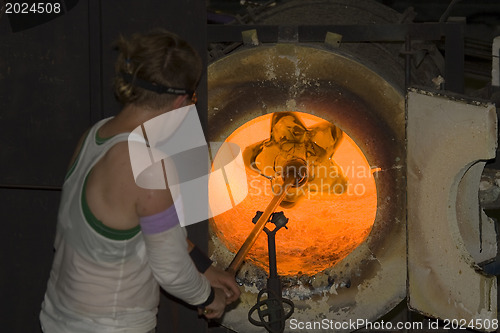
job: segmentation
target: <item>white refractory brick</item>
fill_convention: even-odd
[[[480,182],[486,159],[495,157],[497,138],[497,117],[494,105],[412,89],[407,95],[407,157],[408,191],[407,195],[408,209],[407,231],[408,239],[408,295],[410,308],[435,318],[458,318],[467,322],[474,320],[492,320],[497,318],[497,278],[478,273],[477,264],[491,260],[497,253],[496,237],[494,224],[487,218],[479,204],[478,189],[491,187],[487,182]]]

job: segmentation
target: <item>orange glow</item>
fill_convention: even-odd
[[[308,191],[292,208],[278,208],[289,220],[287,228],[281,230],[276,234],[278,273],[282,275],[315,274],[338,263],[364,241],[370,232],[374,221],[377,207],[376,189],[372,171],[361,151],[350,137],[345,132],[342,140],[332,158],[343,172],[348,182],[347,189],[341,194]],[[247,168],[248,195],[243,201],[230,210],[213,218],[212,225],[217,236],[230,251],[237,252],[254,226],[251,222],[257,211],[263,211],[272,199],[271,181]],[[237,144],[242,151],[247,147],[268,138],[270,134],[272,114],[268,114],[249,121],[230,135],[226,141]],[[268,262],[267,235],[262,233],[245,260],[267,270]],[[325,121],[320,118],[306,113],[295,113],[308,128]]]

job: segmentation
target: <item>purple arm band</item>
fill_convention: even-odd
[[[140,217],[139,220],[142,232],[147,235],[159,233],[170,229],[180,224],[176,212],[175,205],[171,205],[170,207],[163,211],[159,213],[150,216]]]

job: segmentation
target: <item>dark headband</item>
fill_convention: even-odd
[[[127,83],[132,84],[139,87],[144,89],[150,91],[160,94],[186,95],[192,96],[194,93],[194,91],[180,88],[175,88],[169,87],[156,83],[151,82],[135,77],[130,74],[126,73],[121,73],[122,77]]]

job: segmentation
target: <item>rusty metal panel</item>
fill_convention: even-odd
[[[427,316],[443,319],[459,321],[474,329],[483,330],[494,329],[492,325],[479,325],[496,320],[497,308],[497,277],[485,275],[477,266],[478,260],[486,260],[496,252],[496,245],[488,234],[494,235],[489,224],[480,218],[482,211],[478,205],[479,177],[484,165],[481,161],[495,157],[497,126],[495,107],[488,103],[472,102],[413,89],[407,94],[408,230],[408,302],[410,308]],[[486,248],[489,255],[482,254],[481,248]]]

